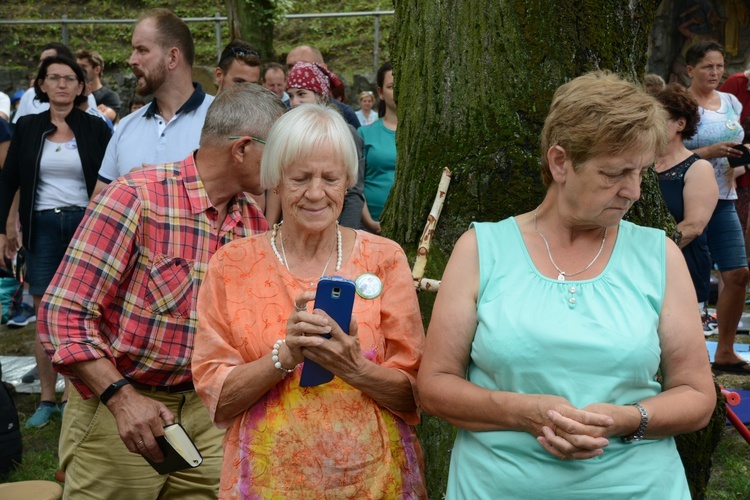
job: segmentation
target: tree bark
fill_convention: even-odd
[[[241,39],[253,45],[261,54],[264,60],[272,59],[274,55],[273,41],[275,10],[274,0],[226,0],[227,14],[230,30],[230,39]]]
[[[399,122],[397,133],[398,157],[395,183],[381,219],[385,235],[399,242],[413,256],[444,166],[452,170],[453,178],[431,248],[426,278],[440,278],[454,244],[472,221],[495,221],[534,209],[544,197],[545,189],[540,178],[539,136],[553,92],[563,83],[592,69],[608,69],[637,82],[645,71],[649,35],[658,0],[572,0],[564,3],[533,0],[396,0],[396,29],[392,39]],[[454,428],[426,415],[419,430],[425,452],[429,498],[441,498],[445,488]],[[642,198],[629,213],[630,220],[640,224],[665,228],[670,236],[678,233],[661,196],[654,173],[644,181]],[[421,293],[420,302],[425,320],[430,318],[433,298]],[[708,440],[718,441],[721,433],[709,432]]]

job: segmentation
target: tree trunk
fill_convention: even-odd
[[[598,68],[611,70],[633,80],[640,80],[645,68],[649,34],[658,1],[612,0],[553,2],[533,0],[396,0],[396,29],[393,37],[394,71],[400,125],[397,130],[398,156],[396,180],[382,217],[384,233],[401,244],[413,256],[444,166],[452,170],[453,179],[430,252],[426,277],[440,278],[454,244],[472,221],[495,221],[534,209],[546,193],[540,177],[539,137],[553,92],[563,83],[587,71]],[[419,429],[427,465],[428,488],[431,498],[441,498],[445,489],[449,457],[455,429],[426,415]],[[677,232],[660,194],[654,173],[644,181],[642,198],[628,214],[635,223],[665,228],[670,235]],[[420,301],[425,320],[429,320],[433,297],[422,294]],[[718,441],[721,433],[709,432],[707,439]]]
[[[273,43],[274,23],[276,10],[274,0],[226,0],[227,14],[230,30],[231,39],[241,39],[253,45],[261,54],[264,60],[272,59],[274,55]]]

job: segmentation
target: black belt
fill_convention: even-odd
[[[179,384],[167,386],[154,386],[129,380],[130,384],[135,388],[142,391],[152,392],[164,392],[170,394],[190,392],[195,390],[193,382],[190,381]]]
[[[67,212],[78,212],[85,211],[85,207],[77,207],[69,206],[67,207],[57,207],[50,209],[35,211],[37,213],[48,213],[52,212],[56,213]]]

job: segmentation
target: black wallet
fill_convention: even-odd
[[[747,144],[737,146],[733,146],[733,148],[743,153],[742,157],[728,157],[730,167],[738,167],[748,165],[750,165],[750,150],[748,150]]]

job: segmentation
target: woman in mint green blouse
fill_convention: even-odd
[[[417,381],[423,410],[460,427],[452,454],[446,499],[537,498],[651,498],[690,499],[686,476],[672,436],[702,428],[709,421],[716,399],[691,280],[679,248],[660,230],[640,227],[621,219],[640,196],[640,180],[666,142],[666,114],[658,103],[641,90],[609,73],[590,73],[565,84],[556,91],[542,134],[542,176],[548,191],[536,210],[495,223],[477,223],[458,240],[444,274],[427,335],[426,348]]]

